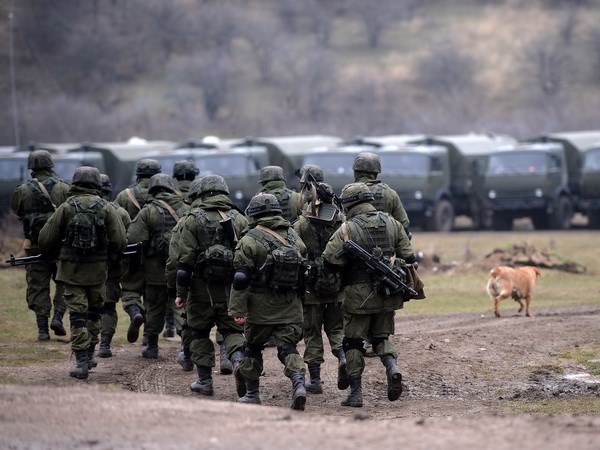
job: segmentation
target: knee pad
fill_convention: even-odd
[[[88,315],[87,313],[72,312],[68,314],[70,319],[71,328],[86,328],[87,325]]]
[[[386,339],[388,338],[378,338],[372,337],[371,340],[372,348],[374,352],[377,352],[377,347],[382,343],[388,340]]]
[[[116,303],[110,302],[106,303],[105,302],[103,306],[101,309],[101,313],[107,315],[112,315],[110,316],[116,315]]]
[[[285,359],[288,355],[293,354],[299,354],[295,345],[291,344],[284,344],[283,346],[277,347],[277,354],[278,358],[283,365],[285,363]]]
[[[355,350],[359,350],[363,355],[367,352],[364,348],[363,341],[360,339],[351,339],[344,337],[343,340],[342,344],[344,352],[346,353],[350,350],[354,349]]]

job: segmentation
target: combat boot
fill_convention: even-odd
[[[211,367],[203,366],[197,366],[197,370],[199,378],[198,380],[191,383],[190,388],[192,391],[203,395],[212,396],[214,392],[213,388],[212,371]]]
[[[232,354],[231,359],[236,386],[237,393],[240,398],[245,396],[247,391],[246,386],[246,381],[239,369],[239,363],[243,360],[244,356],[243,352],[238,350]]]
[[[136,342],[139,336],[139,329],[145,321],[140,308],[136,305],[131,305],[127,310],[131,320],[127,333],[127,340],[131,343]]]
[[[62,321],[65,311],[64,309],[58,308],[55,307],[53,317],[50,326],[51,330],[52,329],[56,336],[66,336],[67,333],[63,325]]]
[[[48,326],[48,318],[47,316],[37,315],[36,318],[38,329],[38,336],[37,340],[40,341],[49,341],[50,339],[49,331]]]
[[[91,370],[96,367],[97,367],[98,363],[97,359],[94,357],[95,349],[95,344],[94,346],[90,346],[88,349],[88,369]]]
[[[349,382],[347,373],[346,368],[346,361],[345,354],[344,350],[341,348],[334,353],[338,360],[337,386],[339,390],[346,390],[349,386]]]
[[[363,407],[362,386],[362,380],[360,375],[356,377],[348,377],[350,389],[351,389],[349,394],[347,398],[341,402],[341,406],[359,407]]]
[[[402,375],[399,369],[396,364],[396,359],[391,355],[386,355],[381,358],[382,362],[386,368],[387,384],[387,390],[388,400],[393,401],[397,400],[400,396],[402,392]]]
[[[259,389],[260,383],[259,379],[253,380],[245,379],[246,394],[242,397],[238,399],[238,403],[255,404],[261,404],[261,401],[259,393]]]
[[[233,372],[233,368],[232,363],[229,359],[227,355],[226,349],[224,343],[219,344],[220,350],[220,373],[223,374],[230,374]]]
[[[177,358],[177,362],[181,365],[184,371],[188,372],[193,370],[194,366],[190,356],[190,351],[188,346],[184,345],[183,345],[181,350],[178,354]]]
[[[165,330],[163,334],[163,337],[168,338],[173,338],[175,335],[175,329],[174,314],[172,309],[167,309],[167,312],[165,318]]]
[[[101,333],[100,337],[100,341],[99,348],[97,355],[98,357],[105,358],[112,357],[112,351],[110,347],[113,336],[113,333]]]
[[[157,359],[159,354],[158,339],[158,335],[147,335],[148,339],[148,345],[142,349],[142,357],[149,359]]]
[[[79,379],[87,379],[89,375],[88,350],[78,350],[74,352],[76,357],[76,363],[74,368],[69,371],[69,376]]]
[[[304,374],[297,372],[292,373],[290,378],[292,382],[293,389],[292,396],[292,402],[290,408],[294,410],[304,410],[306,401],[306,391],[304,386],[305,382]]]
[[[319,364],[309,363],[308,367],[310,378],[310,380],[305,383],[305,388],[307,392],[314,394],[322,394],[323,392],[322,382],[320,378],[320,371],[321,367]]]

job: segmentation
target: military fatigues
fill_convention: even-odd
[[[379,211],[387,212],[395,219],[402,224],[406,232],[408,232],[410,221],[397,192],[388,185],[380,180],[375,179],[378,174],[372,174],[364,173],[355,178],[357,182],[361,182],[366,184],[374,195],[374,199],[372,205]]]
[[[368,252],[374,254],[379,252],[384,260],[391,264],[392,259],[396,257],[396,264],[404,262],[399,259],[414,261],[414,257],[410,243],[402,225],[386,213],[379,212],[369,203],[362,200],[357,204],[352,204],[346,211],[346,224],[335,232],[325,249],[323,256],[329,269],[343,269],[342,276],[345,284],[344,319],[344,346],[347,362],[347,372],[352,390],[351,394],[342,406],[362,406],[361,378],[365,365],[363,357],[363,342],[370,334],[373,348],[386,367],[396,367],[392,373],[388,368],[388,398],[393,401],[399,397],[401,390],[401,376],[395,365],[396,355],[395,349],[388,339],[394,332],[394,311],[403,307],[403,298],[401,294],[385,296],[375,286],[373,276],[364,264],[346,254],[338,255],[346,238],[351,239]],[[368,187],[361,183],[346,186],[359,186],[367,192]],[[342,203],[344,200],[344,191],[342,191]]]
[[[227,304],[230,294],[233,271],[233,260],[223,257],[212,260],[210,248],[216,245],[233,257],[233,244],[222,228],[219,222],[231,217],[236,236],[240,236],[248,224],[247,219],[234,208],[234,204],[226,194],[221,192],[210,193],[194,199],[190,210],[183,220],[179,242],[178,268],[192,275],[188,286],[178,282],[177,289],[177,297],[186,298],[186,318],[189,332],[184,333],[184,342],[189,344],[191,359],[198,368],[199,381],[191,385],[192,390],[204,394],[212,395],[211,367],[215,367],[215,354],[214,345],[209,336],[212,328],[216,326],[218,332],[222,337],[226,355],[233,359],[235,353],[241,359],[244,341],[243,328],[228,315]]]
[[[148,338],[148,346],[142,352],[143,357],[158,358],[158,336],[164,327],[166,307],[169,300],[167,292],[167,284],[165,276],[165,267],[168,256],[170,235],[177,222],[187,211],[189,206],[184,203],[181,196],[172,192],[158,192],[142,209],[132,222],[127,233],[127,238],[129,243],[143,242],[143,270],[146,285],[144,293],[147,305],[145,331]],[[152,178],[161,176],[171,178],[167,175],[159,174]]]
[[[43,225],[57,207],[65,201],[68,195],[69,185],[56,177],[51,168],[32,171],[31,175],[32,179],[18,186],[12,195],[11,207],[16,216],[23,222],[24,238],[24,249],[28,257],[40,253],[38,235]],[[53,261],[26,265],[26,277],[27,287],[26,298],[28,306],[36,315],[39,333],[38,340],[49,340],[48,319],[50,315],[52,306],[50,295],[50,282],[56,275],[56,265]],[[62,324],[62,318],[66,309],[62,295],[63,291],[63,286],[57,283],[53,300],[54,306],[54,314],[51,326],[55,334],[63,336],[67,333]],[[47,199],[38,182],[42,184],[50,196],[51,201]]]
[[[286,187],[284,180],[273,180],[265,183],[260,191],[274,195],[281,207],[281,216],[292,224],[302,212],[302,206],[304,202],[301,195],[297,192]]]
[[[77,370],[69,374],[78,378],[87,378],[88,360],[91,368],[94,350],[100,330],[101,309],[105,298],[108,253],[118,253],[124,250],[126,243],[124,226],[115,209],[97,195],[100,191],[100,174],[94,169],[98,175],[98,189],[83,187],[75,184],[69,189],[70,198],[59,207],[40,232],[40,245],[43,255],[53,258],[58,258],[57,280],[65,284],[64,297],[70,315],[71,329],[71,347],[77,358]],[[71,232],[71,222],[75,215],[82,211],[93,211],[96,217],[102,222],[103,226],[96,226],[95,231],[89,230],[97,236],[97,245],[91,253],[83,254],[71,244],[69,236]],[[79,168],[74,175],[74,184],[79,170],[85,168]]]

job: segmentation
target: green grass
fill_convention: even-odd
[[[564,359],[574,361],[586,368],[589,373],[593,375],[600,375],[600,341],[584,348],[580,347],[563,352],[559,356]]]
[[[506,412],[513,414],[570,414],[574,415],[591,414],[600,414],[600,398],[587,396],[585,397],[557,398],[536,401],[528,400],[527,402],[517,401],[508,401],[503,403],[501,408]],[[509,411],[504,410],[505,408]]]

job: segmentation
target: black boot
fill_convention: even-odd
[[[246,394],[242,397],[238,399],[238,403],[257,404],[261,404],[261,401],[259,393],[259,386],[260,384],[259,379],[253,380],[245,379]]]
[[[97,367],[98,363],[96,358],[94,357],[95,349],[95,344],[94,346],[90,346],[88,349],[88,369],[91,370],[96,367]]]
[[[113,336],[113,334],[109,333],[101,333],[99,349],[97,354],[99,358],[100,357],[105,358],[112,357],[112,352],[110,347]]]
[[[159,351],[158,342],[158,335],[148,335],[148,345],[142,349],[142,357],[150,359],[157,359]]]
[[[174,315],[173,310],[169,308],[166,313],[165,320],[165,330],[163,334],[163,337],[168,338],[173,338],[175,335],[175,326]]]
[[[246,386],[246,381],[239,369],[239,364],[245,356],[242,351],[238,350],[232,354],[231,359],[236,386],[237,393],[240,398],[245,396],[247,391]]]
[[[227,355],[226,349],[224,343],[219,344],[220,350],[220,373],[223,374],[230,374],[233,372],[233,368],[232,363],[229,359]]]
[[[350,393],[346,399],[341,402],[341,406],[359,407],[363,407],[362,388],[362,380],[360,375],[356,377],[348,377],[349,385],[351,389]]]
[[[402,375],[396,363],[396,359],[391,355],[386,355],[381,358],[382,362],[386,368],[387,384],[387,393],[389,401],[394,401],[398,399],[402,392]]]
[[[75,367],[69,371],[69,376],[79,379],[87,379],[89,374],[88,350],[79,350],[75,351],[76,361]]]
[[[209,396],[212,396],[214,392],[213,389],[212,371],[211,367],[203,366],[197,366],[197,370],[199,378],[198,380],[191,383],[190,388],[193,392]]]
[[[182,367],[184,371],[188,372],[193,370],[194,366],[190,356],[190,351],[189,346],[182,345],[182,349],[179,353],[177,357],[177,361]]]
[[[49,331],[48,326],[48,318],[47,316],[37,315],[36,318],[38,329],[38,336],[37,340],[40,341],[49,341],[50,339]]]
[[[346,390],[349,386],[349,382],[347,373],[346,368],[346,361],[345,354],[344,350],[341,348],[334,353],[338,360],[338,364],[337,385],[339,390]]]
[[[314,394],[323,394],[322,382],[320,378],[320,368],[321,370],[320,364],[310,363],[308,367],[310,378],[310,380],[305,383],[305,388],[307,392]]]
[[[52,329],[56,336],[66,336],[66,331],[63,325],[62,321],[65,311],[65,309],[55,307],[53,317],[50,326],[51,330]]]
[[[127,340],[131,343],[136,342],[139,336],[139,329],[145,321],[140,308],[136,305],[131,305],[127,310],[131,320],[127,333]]]
[[[294,410],[304,410],[306,401],[306,391],[304,386],[305,382],[304,374],[297,372],[292,373],[290,378],[292,382],[293,389],[292,396],[292,402],[290,408]]]

